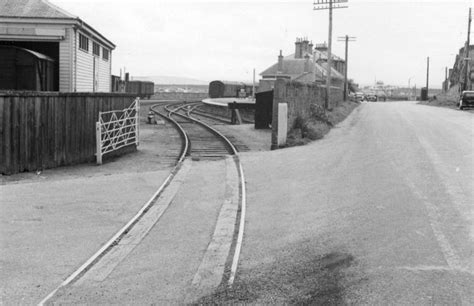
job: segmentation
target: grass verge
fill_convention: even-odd
[[[297,117],[295,120],[294,127],[290,131],[288,135],[287,144],[289,147],[308,144],[309,142],[323,138],[330,130],[334,126],[345,119],[356,107],[361,104],[357,102],[347,101],[338,103],[333,109],[325,112],[319,108],[312,108],[311,115],[307,118]]]
[[[455,99],[451,97],[449,97],[444,94],[436,95],[436,99],[432,98],[426,101],[419,101],[418,104],[428,105],[433,106],[444,107],[454,109],[458,108],[457,107],[458,99]]]

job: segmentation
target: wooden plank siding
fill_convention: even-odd
[[[102,93],[10,92],[0,93],[0,174],[13,174],[26,171],[33,171],[73,164],[95,161],[96,142],[95,127],[99,111],[121,110],[129,106],[136,97],[130,94]]]
[[[77,31],[75,38],[75,43],[76,65],[75,69],[76,91],[79,92],[94,92],[94,64],[93,43],[94,42],[98,43],[100,47],[100,55],[96,63],[96,68],[98,71],[98,83],[97,92],[110,92],[111,88],[111,55],[112,51],[108,48],[109,52],[109,60],[103,60],[103,49],[105,46],[85,33]],[[89,50],[87,52],[79,48],[79,37],[78,32],[89,38]]]
[[[73,77],[72,73],[73,69],[73,61],[74,35],[74,31],[70,28],[66,28],[65,31],[66,35],[64,39],[60,41],[59,46],[59,91],[64,92],[71,92],[74,90],[72,85],[73,83]]]
[[[99,82],[98,91],[101,92],[110,92],[111,90],[111,80],[110,65],[111,61],[110,57],[109,60],[104,60],[102,57],[102,47],[101,49],[101,55],[99,61],[98,60],[99,65],[98,70],[99,68]],[[109,58],[111,53],[109,50]]]
[[[89,51],[87,52],[77,47],[76,51],[76,72],[75,70],[76,78],[76,92],[93,92],[93,65],[92,44],[89,38]],[[76,35],[76,46],[80,45],[77,41],[79,39],[79,35]]]

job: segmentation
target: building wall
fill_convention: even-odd
[[[95,69],[98,69],[98,77],[97,92],[110,92],[111,81],[111,77],[110,73],[111,69],[111,50],[109,50],[109,60],[103,60],[103,50],[104,46],[90,36],[77,30],[75,39],[76,65],[76,70],[75,74],[76,78],[76,92],[94,92],[94,60],[95,62]],[[79,32],[89,38],[89,49],[87,52],[79,48]],[[93,53],[93,43],[94,41],[100,44],[100,56],[96,57]]]
[[[66,35],[64,40],[60,41],[59,46],[59,92],[69,92],[73,91],[73,77],[72,72],[73,66],[72,64],[73,60],[74,36],[74,32],[72,28],[66,28],[65,31]]]
[[[110,60],[106,61],[102,58],[102,47],[101,49],[101,53],[99,61],[98,60],[99,66],[99,86],[98,91],[101,92],[110,92],[111,90],[111,53],[109,50],[109,59]]]
[[[75,49],[76,57],[75,76],[76,80],[75,87],[75,91],[80,92],[93,92],[93,61],[94,59],[92,53],[92,42],[91,37],[79,31],[76,31],[75,40]],[[79,32],[89,38],[89,47],[87,52],[79,48]]]
[[[294,129],[296,118],[300,117],[301,119],[306,120],[316,112],[324,112],[324,107],[326,91],[325,88],[315,84],[306,84],[293,81],[288,81],[281,79],[277,79],[274,84],[273,112],[272,125],[272,145],[277,143],[275,138],[278,130],[278,111],[276,111],[279,103],[286,103],[288,107],[287,131],[290,132]],[[341,102],[343,97],[341,88],[336,87],[332,87],[331,90],[329,102],[330,107],[335,107]]]

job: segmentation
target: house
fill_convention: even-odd
[[[115,48],[114,44],[103,35],[79,18],[54,5],[46,0],[1,0],[0,6],[0,57],[6,60],[0,61],[0,90],[45,90],[67,92],[111,92],[111,74],[112,52]],[[36,87],[29,87],[18,81],[20,71],[26,70],[14,63],[13,54],[17,57],[19,53],[32,55],[38,61],[53,63],[53,68],[46,70],[35,70],[37,80],[46,79],[51,83],[49,87],[41,86],[40,82]]]
[[[277,60],[279,61],[260,73],[261,77],[259,91],[263,91],[270,90],[273,86],[274,81],[278,78],[282,78],[307,84],[314,83],[325,84],[328,68],[327,61],[328,57],[326,44],[322,44],[314,46],[311,42],[304,38],[297,38],[295,44],[295,53],[284,57],[281,50]],[[332,55],[331,82],[333,86],[342,86],[344,81],[345,61],[333,54]]]
[[[474,45],[470,45],[466,53],[466,46],[460,48],[458,54],[456,55],[455,62],[453,66],[449,71],[449,87],[451,91],[458,93],[466,87],[469,91],[472,87],[472,83],[474,79],[474,69],[470,68],[474,66]],[[467,73],[465,72],[467,68]]]

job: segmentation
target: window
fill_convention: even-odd
[[[89,39],[85,36],[83,34],[79,33],[79,48],[87,52],[88,52],[89,48]]]
[[[98,43],[94,42],[93,43],[93,54],[97,56],[100,56],[100,47]]]
[[[103,50],[102,55],[103,59],[108,61],[109,59],[109,50],[105,48],[103,48]]]

